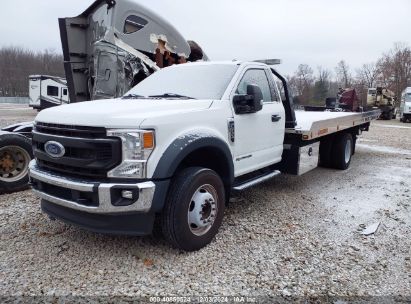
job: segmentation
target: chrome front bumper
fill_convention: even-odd
[[[69,178],[46,171],[38,167],[34,159],[30,164],[30,178],[33,183],[39,182],[66,190],[71,190],[86,193],[95,193],[98,197],[98,206],[88,206],[80,204],[71,198],[62,198],[38,189],[33,189],[34,193],[42,199],[49,202],[65,207],[76,210],[96,214],[111,214],[130,213],[134,212],[145,213],[149,212],[152,206],[156,185],[152,182],[145,182],[133,184],[94,183],[87,181],[82,181],[78,179]],[[127,206],[114,206],[112,200],[112,189],[119,189],[123,188],[126,190],[138,190],[138,199]]]

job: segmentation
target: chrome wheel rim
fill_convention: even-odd
[[[218,211],[218,197],[216,189],[211,185],[207,184],[200,187],[195,192],[190,202],[188,210],[188,223],[190,230],[194,235],[198,236],[202,236],[209,232],[213,225],[216,219]]]
[[[16,146],[9,146],[0,148],[0,181],[7,182],[15,182],[22,179],[27,175],[28,171],[28,165],[31,159],[29,153],[24,149],[20,147]]]
[[[349,163],[350,159],[352,155],[352,145],[350,140],[347,140],[345,150],[345,163]]]

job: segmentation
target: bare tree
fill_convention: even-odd
[[[312,68],[309,65],[305,64],[300,64],[293,78],[293,81],[295,84],[296,91],[294,92],[299,96],[299,100],[301,104],[308,104],[310,100],[312,97],[314,79],[313,72]]]
[[[357,70],[357,75],[356,80],[357,78],[357,83],[361,84],[367,87],[368,88],[372,88],[376,87],[378,78],[380,73],[380,71],[378,67],[375,63],[371,63],[367,64],[364,64],[361,68]]]
[[[64,76],[63,60],[62,55],[56,53],[52,50],[47,50],[38,53],[18,47],[5,47],[0,49],[0,96],[28,96],[28,85],[29,75],[38,74],[50,74],[54,76]]]
[[[379,80],[383,86],[387,87],[395,93],[398,99],[402,92],[407,86],[411,86],[411,51],[410,47],[403,43],[396,43],[392,49],[388,53],[383,54],[382,58],[378,62],[378,67],[381,72],[379,76]]]
[[[339,81],[342,87],[346,88],[350,88],[352,84],[352,78],[348,64],[343,60],[341,60],[336,67],[337,81]]]
[[[403,90],[408,86],[411,86],[411,49],[408,45],[401,43],[396,43],[392,49],[381,57],[377,63],[371,63],[362,65],[360,69],[356,70],[356,75],[355,80],[352,76],[348,65],[343,59],[339,62],[336,68],[336,81],[331,80],[332,76],[330,71],[318,66],[315,78],[312,68],[306,64],[300,64],[296,72],[289,78],[289,84],[296,98],[296,102],[302,104],[306,104],[314,101],[318,103],[323,101],[327,97],[336,96],[339,88],[355,88],[363,104],[366,105],[367,89],[372,87],[381,86],[385,87],[395,92],[398,98]]]
[[[328,97],[329,97],[330,92],[330,84],[331,72],[327,69],[322,68],[324,67],[319,66],[317,67],[318,75],[314,85],[314,100],[321,103]]]

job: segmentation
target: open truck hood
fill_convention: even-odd
[[[97,0],[85,11],[77,17],[59,18],[60,32],[64,57],[64,64],[71,102],[79,102],[88,100],[113,98],[121,96],[138,83],[162,67],[178,63],[183,63],[190,59],[192,51],[192,42],[188,42],[171,24],[157,14],[132,0]]]

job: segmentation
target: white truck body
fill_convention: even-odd
[[[35,109],[40,110],[60,105],[69,103],[69,97],[67,85],[67,81],[63,78],[59,77],[43,75],[33,75],[29,77],[29,106]]]
[[[411,121],[411,87],[407,87],[403,92],[401,96],[400,111],[400,120],[403,122]]]
[[[242,190],[282,173],[301,175],[317,167],[319,163],[341,169],[348,169],[358,135],[369,128],[370,121],[379,117],[380,111],[360,113],[325,113],[294,112],[286,81],[273,69],[263,63],[249,62],[204,62],[173,66],[157,72],[139,84],[121,99],[95,101],[68,105],[41,112],[36,119],[33,137],[35,159],[31,165],[31,177],[34,190],[42,200],[42,208],[49,215],[94,231],[108,233],[141,235],[150,234],[156,215],[164,219],[163,230],[174,245],[186,250],[196,250],[210,242],[222,220],[221,212],[232,190]],[[286,89],[286,100],[281,100],[274,75],[282,81]],[[189,204],[177,211],[175,204]],[[180,235],[173,229],[184,229],[184,236]],[[184,219],[172,224],[179,217]]]

